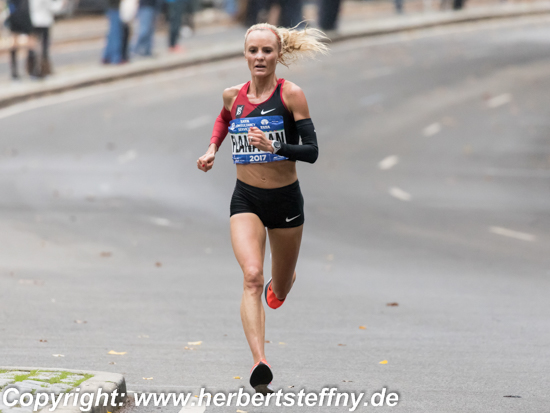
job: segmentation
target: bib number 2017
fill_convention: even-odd
[[[265,155],[250,155],[249,162],[261,162],[266,160],[267,156]]]

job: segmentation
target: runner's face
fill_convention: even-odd
[[[279,55],[278,39],[274,33],[269,30],[253,30],[247,37],[245,45],[245,57],[248,63],[249,70],[251,71],[252,76],[267,76],[274,73]]]

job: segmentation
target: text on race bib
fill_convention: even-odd
[[[276,116],[271,116],[235,119],[231,121],[228,132],[232,143],[232,155],[234,164],[264,163],[285,160],[289,158],[268,152],[262,151],[248,143],[248,132],[251,127],[256,127],[262,131],[269,140],[275,140],[285,144],[286,142],[283,117],[279,115]]]

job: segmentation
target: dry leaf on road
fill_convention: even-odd
[[[384,361],[380,361],[379,364],[386,364],[389,362],[386,360],[382,360]]]
[[[192,345],[197,346],[202,344],[202,341],[196,341],[194,342],[188,342],[188,345],[192,346],[194,346]]]
[[[108,352],[108,354],[113,355],[124,355],[128,353],[126,352],[117,352],[113,350],[112,350]]]
[[[390,306],[396,306],[400,305],[396,302],[390,302],[392,303],[388,303],[385,305]]]
[[[366,326],[359,326],[359,329],[364,330],[366,330]]]

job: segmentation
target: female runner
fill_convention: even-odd
[[[233,250],[244,275],[241,317],[245,334],[255,363],[251,371],[250,384],[259,393],[273,392],[270,385],[273,375],[264,353],[265,315],[261,297],[263,290],[267,305],[274,310],[283,304],[296,278],[295,270],[301,242],[304,219],[304,204],[297,177],[296,161],[315,162],[318,155],[317,139],[304,93],[297,85],[276,77],[275,70],[278,62],[287,65],[297,57],[312,55],[317,52],[326,53],[328,47],[318,40],[324,37],[323,33],[314,29],[299,30],[280,28],[267,24],[258,24],[249,28],[245,36],[245,55],[251,75],[249,82],[226,89],[223,94],[224,107],[216,120],[210,145],[205,155],[198,159],[197,167],[207,173],[213,166],[216,153],[229,130],[234,162],[237,166],[237,181],[230,207],[230,228]],[[263,268],[266,240],[266,227],[270,243],[272,259],[272,277],[264,287]]]

